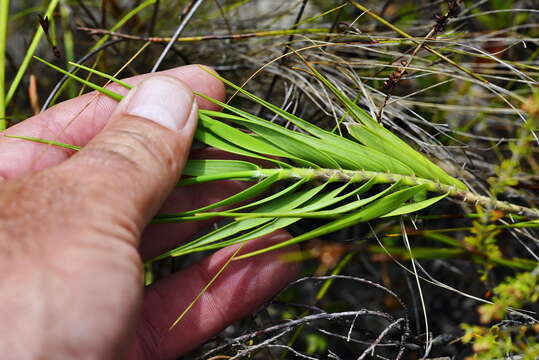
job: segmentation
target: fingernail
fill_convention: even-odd
[[[184,84],[172,78],[161,76],[153,76],[143,81],[133,89],[129,93],[124,100],[126,103],[124,113],[148,119],[175,131],[179,131],[183,129],[187,123],[196,119],[197,112],[197,108],[194,104],[194,96],[191,90]]]

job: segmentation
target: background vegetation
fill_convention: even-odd
[[[303,277],[255,314],[229,328],[187,358],[213,358],[403,359],[444,357],[494,359],[518,355],[531,360],[539,356],[539,326],[536,319],[539,276],[537,222],[531,213],[515,214],[493,205],[497,199],[528,209],[537,209],[539,180],[537,125],[539,121],[539,39],[539,3],[535,0],[428,1],[260,0],[206,0],[88,1],[84,0],[0,1],[0,124],[12,125],[54,103],[77,95],[83,89],[74,81],[59,83],[62,74],[31,58],[35,54],[65,69],[72,60],[122,78],[151,71],[158,64],[160,69],[191,63],[211,64],[223,76],[282,109],[338,135],[345,134],[351,113],[335,93],[323,86],[307,64],[315,67],[338,91],[353,100],[388,129],[469,188],[471,192],[493,200],[489,203],[476,203],[470,199],[450,197],[417,214],[379,219],[344,228],[303,244],[303,253],[293,255],[290,261],[303,261]],[[239,94],[230,103],[236,107],[296,131],[297,125]],[[188,256],[161,259],[148,266],[148,273],[157,279],[205,255],[197,252]],[[306,218],[287,227],[292,234],[299,235],[328,223],[326,219]],[[175,32],[180,36],[168,52],[163,52]],[[103,84],[99,77],[90,80]],[[7,51],[3,38],[7,33]]]

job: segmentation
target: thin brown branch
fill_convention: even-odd
[[[402,67],[392,73],[384,84],[384,87],[387,91],[384,101],[378,112],[377,117],[378,122],[382,121],[383,111],[392,95],[393,90],[402,79],[402,78],[407,72],[408,68],[420,50],[425,47],[429,40],[435,40],[437,37],[445,28],[449,19],[457,16],[460,11],[459,0],[447,0],[448,4],[448,10],[445,14],[436,16],[436,22],[428,33],[421,42],[417,45],[408,59],[401,62]]]
[[[315,33],[323,34],[328,32],[328,29],[324,28],[311,28],[307,29],[297,29],[275,30],[255,32],[246,33],[209,35],[180,37],[176,40],[179,42],[192,42],[214,40],[245,39],[258,37],[287,36],[296,34]],[[168,43],[172,40],[171,37],[151,37],[139,36],[115,32],[103,29],[90,28],[86,27],[78,27],[77,30],[85,31],[92,35],[104,35],[131,40],[158,43]]]

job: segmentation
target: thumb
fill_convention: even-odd
[[[198,108],[192,90],[178,79],[158,74],[143,81],[129,92],[116,108],[105,128],[82,150],[60,166],[62,172],[75,176],[84,192],[94,203],[99,202],[101,209],[106,208],[108,214],[122,214],[122,219],[136,228],[132,229],[139,233],[156,211],[175,185],[187,159],[198,117]]]

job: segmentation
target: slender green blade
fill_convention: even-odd
[[[6,129],[7,125],[6,114],[6,110],[7,100],[5,92],[6,86],[5,77],[7,65],[6,60],[7,39],[8,27],[8,20],[9,8],[10,0],[0,0],[0,131]]]
[[[399,183],[395,183],[386,189],[374,195],[367,198],[357,200],[349,203],[330,210],[315,212],[311,214],[318,217],[334,216],[350,212],[355,210],[368,204],[393,192],[401,186]],[[337,199],[336,203],[346,199],[350,196],[354,196],[360,194],[369,189],[375,184],[374,179],[371,179],[357,190],[352,192],[348,197],[348,195]],[[307,209],[310,211],[313,209]]]
[[[298,217],[294,217],[280,218],[266,223],[249,232],[228,240],[221,241],[210,244],[206,244],[196,245],[192,247],[179,250],[173,254],[176,256],[181,256],[189,253],[220,248],[247,241],[264,236],[278,230],[286,227],[302,219],[302,215]],[[334,190],[329,194],[322,195],[320,198],[315,201],[308,201],[309,206],[307,206],[307,210],[317,210],[333,203],[331,200],[342,198],[335,196],[350,184],[346,184],[343,186]],[[350,193],[355,195],[370,189],[373,183],[367,183]],[[281,214],[278,209],[278,211],[267,213],[271,218],[271,214]],[[374,196],[364,203],[375,200],[378,196]],[[260,210],[266,210],[265,208],[257,209],[256,215],[261,214]],[[292,214],[294,210],[287,213],[288,215]],[[305,207],[301,209],[305,212]]]
[[[186,165],[183,171],[183,175],[196,176],[218,174],[225,172],[248,171],[255,171],[261,169],[256,165],[245,161],[233,160],[216,160],[206,159],[204,160],[189,160]]]
[[[177,251],[171,256],[182,256],[190,253],[218,249],[255,239],[259,238],[291,225],[302,218],[280,218],[265,223],[264,225],[257,227],[251,231],[234,238],[227,240],[205,245],[197,246]]]
[[[199,125],[195,134],[195,138],[199,141],[211,147],[225,151],[231,153],[241,155],[248,157],[262,159],[271,162],[275,163],[283,167],[290,167],[289,165],[278,160],[272,159],[250,151],[244,149],[239,147],[234,144],[227,141],[216,135],[212,132],[204,127],[203,125]]]
[[[401,174],[412,174],[411,169],[398,160],[398,158],[391,158],[383,152],[374,152],[367,148],[359,146],[359,144],[353,142],[324,130],[260,98],[220,76],[212,73],[215,76],[247,97],[270,110],[288,121],[323,141],[317,142],[317,148],[323,148],[323,150],[341,159],[340,164],[349,169],[362,169],[376,171],[389,171]],[[235,112],[246,117],[246,112]],[[344,94],[340,95],[349,100]],[[364,116],[369,116],[364,112]]]
[[[210,72],[207,69],[201,68],[205,71],[209,73],[213,76],[219,79],[228,85],[249,98],[253,101],[265,107],[270,110],[276,114],[280,115],[284,119],[290,122],[313,135],[318,136],[322,136],[327,132],[316,126],[274,105],[238,86],[232,82],[224,78],[217,74]]]
[[[251,181],[259,178],[259,171],[237,171],[233,172],[224,173],[218,173],[207,175],[203,175],[187,178],[181,179],[177,184],[177,186],[184,186],[209,182],[223,180],[242,180]]]
[[[286,131],[276,130],[264,124],[262,125],[254,124],[248,121],[244,121],[244,125],[250,130],[255,132],[280,148],[294,155],[295,158],[305,159],[322,167],[339,169],[342,167],[335,160],[317,148],[317,143],[308,138],[304,138],[300,135],[288,130]]]
[[[403,215],[419,211],[431,206],[441,200],[448,196],[445,194],[418,202],[413,203],[411,204],[407,204],[384,215],[381,217],[387,217]]]
[[[320,80],[335,95],[340,99],[349,113],[361,124],[379,138],[367,143],[370,148],[379,150],[380,152],[387,153],[393,158],[400,160],[410,167],[415,170],[419,170],[416,174],[448,184],[451,184],[462,189],[467,189],[463,183],[447,174],[441,169],[417,152],[406,143],[388,130],[383,127],[374,119],[349,98],[311,65],[298,54],[298,55],[310,69],[318,80]],[[363,141],[367,141],[359,135],[358,140]],[[351,130],[348,131],[354,136]]]
[[[196,94],[238,115],[234,117],[229,117],[228,119],[246,127],[250,130],[262,136],[267,140],[271,141],[274,145],[298,158],[307,160],[323,167],[336,168],[340,168],[339,164],[326,154],[316,149],[316,143],[311,142],[300,134],[245,112],[206,96],[198,93]],[[216,112],[206,111],[207,114],[216,117],[226,117],[226,114]]]
[[[75,75],[70,73],[67,71],[48,62],[47,61],[36,56],[34,58],[52,68],[89,87],[117,101],[121,101],[123,98],[123,96],[118,94],[103,87],[97,85],[91,82],[81,78]]]
[[[192,241],[162,255],[158,258],[163,258],[169,256],[175,256],[174,254],[180,251],[190,249],[196,247],[210,244],[215,242],[224,240],[239,233],[268,223],[272,219],[257,218],[240,221],[235,221]],[[318,194],[329,184],[327,182],[312,189],[304,190],[296,193],[292,193],[281,197],[269,203],[263,205],[259,210],[269,212],[279,210],[288,210],[299,206]]]
[[[13,135],[9,135],[5,134],[4,136],[9,138],[13,138],[25,140],[34,142],[39,143],[56,146],[77,151],[81,150],[81,147],[77,146],[52,140],[48,140],[39,138],[23,136]]]
[[[213,132],[216,135],[227,141],[231,142],[240,147],[261,154],[269,155],[288,158],[290,154],[277,147],[271,145],[270,143],[261,141],[254,137],[244,132],[226,124],[221,121],[213,119],[204,114],[200,114],[200,119],[201,125]]]
[[[413,171],[399,160],[390,157],[383,153],[327,132],[311,124],[309,130],[317,128],[316,136],[312,136],[289,130],[226,104],[198,93],[198,95],[238,115],[229,117],[225,114],[205,110],[204,113],[214,117],[224,117],[246,127],[250,130],[261,135],[262,141],[270,142],[295,155],[292,159],[297,161],[297,158],[306,159],[305,156],[311,156],[307,159],[323,167],[353,169],[375,171],[390,172],[399,174],[412,175]],[[291,138],[296,141],[285,141]]]
[[[284,247],[330,233],[337,231],[343,228],[352,226],[360,222],[368,221],[377,218],[394,210],[417,193],[424,189],[424,184],[399,191],[384,197],[362,209],[343,218],[334,221],[308,232],[278,244],[237,257],[236,259],[241,259],[246,258]]]
[[[217,216],[235,216],[243,218],[241,219],[256,217],[269,217],[273,218],[286,217],[311,218],[329,218],[342,217],[342,214],[353,211],[370,203],[394,191],[400,187],[400,184],[394,184],[386,189],[370,197],[353,201],[347,204],[329,210],[317,211],[318,210],[333,205],[346,199],[364,192],[371,188],[374,183],[373,179],[372,179],[359,188],[345,195],[337,197],[333,195],[328,197],[315,198],[307,203],[306,206],[297,208],[286,212],[273,212],[265,213],[257,211],[249,213],[238,213],[234,210],[218,213],[211,213]]]
[[[108,74],[89,67],[70,61],[68,63],[71,65],[87,71],[91,73],[99,76],[118,84],[122,86],[127,89],[131,89],[135,87],[131,85],[112,76]]]
[[[281,197],[294,192],[298,189],[308,181],[308,179],[300,179],[300,180],[271,195],[268,196],[249,204],[244,205],[234,209],[230,210],[230,212],[234,211],[234,212],[251,208],[265,204],[270,202]]]
[[[17,89],[21,82],[33,56],[44,34],[44,32],[40,25],[38,28],[31,42],[28,46],[22,62],[19,66],[16,74],[9,88],[7,95],[6,94],[5,106],[7,106],[13,98]],[[44,15],[44,17],[52,18],[52,16],[60,0],[51,0]]]
[[[462,182],[450,176],[444,171],[425,157],[425,156],[416,151],[406,143],[389,131],[383,128],[368,128],[362,125],[348,124],[347,128],[350,134],[359,141],[371,148],[382,151],[395,158],[398,158],[413,170],[416,176],[434,180],[446,184],[450,184],[465,189],[467,188]]]
[[[262,205],[268,203],[272,201],[295,191],[309,180],[305,179],[302,179],[298,181],[280,191],[251,203],[243,205],[239,207],[229,210],[225,212],[215,213],[209,213],[210,217],[220,216],[218,215],[223,214],[231,212],[235,212]],[[208,213],[197,214],[197,216],[190,216],[193,214],[187,214],[179,213],[177,214],[169,214],[168,216],[160,218],[157,222],[162,223],[166,223],[183,221],[188,220],[196,220],[205,219]],[[278,180],[279,174],[275,174]]]
[[[278,173],[271,176],[240,192],[225,199],[197,209],[185,212],[178,213],[172,214],[162,214],[158,215],[155,219],[160,219],[170,217],[179,217],[191,215],[199,213],[208,210],[223,206],[226,206],[253,199],[255,197],[268,190],[274,183],[278,181]]]

